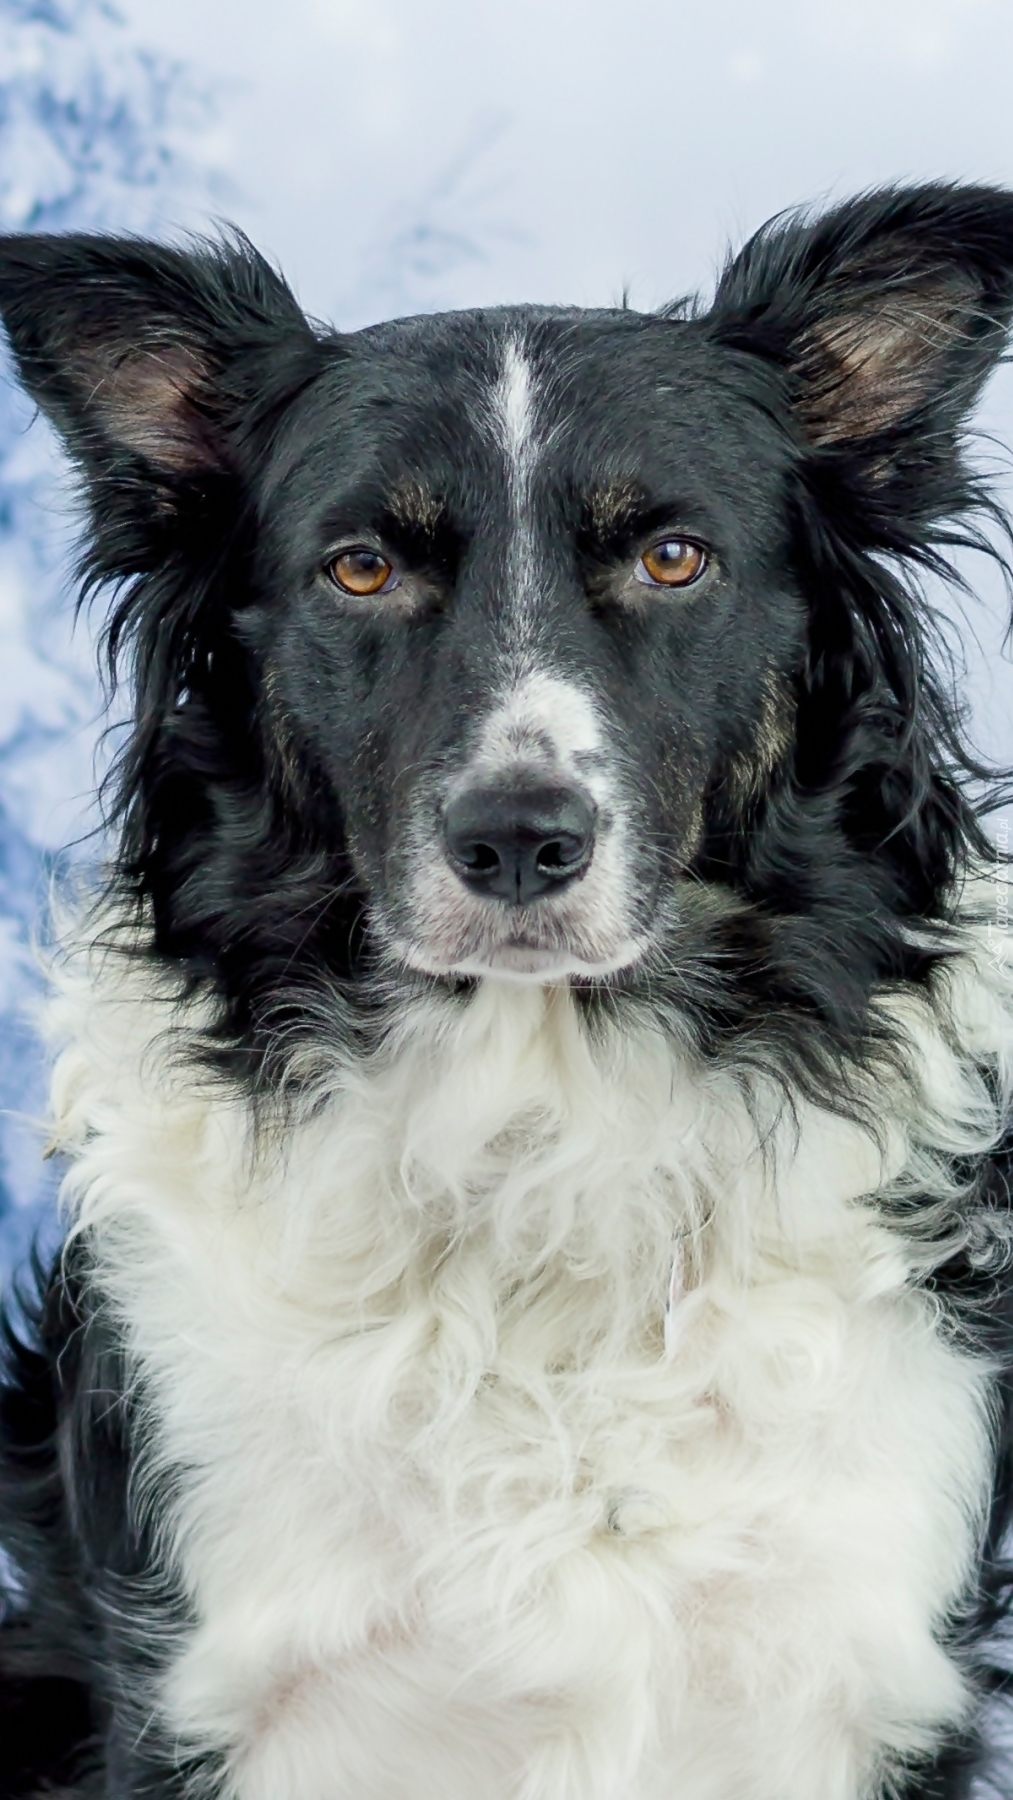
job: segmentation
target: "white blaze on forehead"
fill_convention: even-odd
[[[490,427],[505,460],[508,498],[511,516],[510,541],[504,566],[500,600],[500,615],[505,637],[512,641],[515,650],[530,651],[537,634],[539,588],[538,559],[530,510],[531,476],[539,447],[534,418],[535,387],[533,373],[520,341],[512,336],[504,344],[501,369],[491,393]]]
[[[507,459],[511,483],[517,502],[522,498],[535,448],[533,412],[533,383],[531,369],[518,342],[510,338],[506,343],[501,372],[493,393],[493,409],[497,434]]]

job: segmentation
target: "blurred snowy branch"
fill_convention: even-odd
[[[363,260],[355,284],[335,298],[336,323],[347,330],[385,318],[443,309],[454,304],[452,277],[464,264],[484,261],[498,243],[521,236],[498,209],[505,181],[494,173],[493,154],[504,138],[509,122],[504,115],[476,119],[454,156],[418,192],[400,199],[377,221],[373,247]]]
[[[44,911],[47,882],[59,850],[86,838],[95,821],[91,809],[101,701],[88,632],[74,633],[65,555],[68,532],[60,529],[62,471],[50,433],[6,379],[0,383],[0,1108],[0,1240],[8,1262],[49,1191],[36,1124],[43,1100],[43,1058],[26,1008],[39,982],[30,945]],[[211,119],[211,101],[186,67],[132,45],[117,12],[103,0],[0,0],[0,229],[106,228],[165,231],[212,191],[201,167],[201,135]]]

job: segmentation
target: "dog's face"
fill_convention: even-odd
[[[263,475],[255,601],[242,627],[256,654],[278,757],[303,762],[332,801],[335,832],[343,832],[377,937],[398,959],[428,974],[500,974],[533,980],[596,976],[626,968],[678,925],[680,887],[700,848],[706,791],[720,777],[760,786],[791,738],[791,678],[801,656],[805,609],[786,568],[786,430],[756,405],[753,384],[693,326],[624,314],[552,315],[513,312],[413,320],[363,333],[292,411]]]
[[[1013,304],[1013,197],[941,186],[871,195],[814,221],[792,219],[762,231],[726,269],[710,311],[646,315],[523,308],[397,321],[350,336],[312,330],[279,278],[242,242],[182,251],[127,240],[23,237],[0,241],[0,304],[23,375],[83,468],[92,509],[87,575],[124,584],[111,621],[112,648],[133,654],[137,724],[121,768],[119,881],[146,906],[154,952],[218,995],[221,1038],[263,1067],[277,1046],[369,993],[371,975],[455,990],[463,977],[573,982],[590,995],[632,996],[693,1033],[703,1053],[752,1054],[828,1090],[865,1029],[874,984],[927,971],[923,922],[944,915],[964,858],[983,844],[960,782],[970,769],[955,709],[929,669],[927,618],[897,565],[926,561],[979,496],[959,453],[966,416],[1003,347]]]

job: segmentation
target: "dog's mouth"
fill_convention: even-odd
[[[563,921],[544,919],[524,927],[504,930],[498,919],[469,922],[472,928],[457,932],[452,928],[464,921],[447,919],[443,928],[422,936],[391,936],[386,939],[389,953],[404,966],[437,978],[490,978],[534,984],[602,981],[637,965],[649,947],[646,936],[605,934],[566,930]]]
[[[502,945],[484,955],[472,954],[444,962],[418,946],[406,945],[401,948],[402,961],[419,972],[442,977],[496,978],[527,984],[542,985],[575,981],[598,981],[623,972],[641,959],[644,947],[631,938],[611,956],[593,960],[566,950],[552,950],[519,941]]]

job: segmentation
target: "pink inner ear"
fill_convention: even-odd
[[[960,344],[973,317],[975,293],[967,277],[950,273],[933,281],[901,286],[849,307],[810,330],[801,342],[797,368],[804,384],[799,406],[810,439],[819,445],[866,437],[890,428],[915,411],[951,374],[949,356]]]
[[[130,351],[117,361],[95,357],[91,364],[94,383],[89,398],[110,435],[123,446],[168,473],[183,474],[221,466],[222,457],[214,441],[211,423],[200,402],[210,387],[208,367],[192,348],[178,344],[153,345]]]

